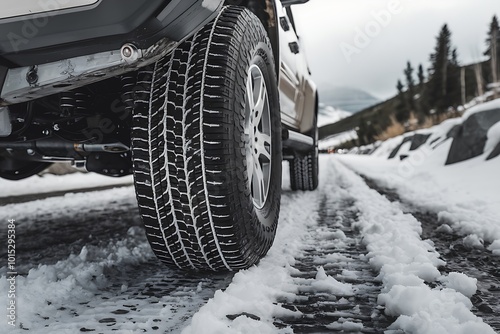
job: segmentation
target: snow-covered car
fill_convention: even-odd
[[[314,190],[318,184],[317,157],[317,94],[295,29],[290,6],[307,0],[106,0],[18,0],[9,2],[0,12],[0,177],[13,180],[26,178],[40,172],[54,162],[68,162],[92,172],[115,177],[133,174],[138,204],[149,242],[157,257],[167,264],[188,270],[235,270],[251,266],[267,253],[274,239],[280,206],[282,159],[290,160],[291,183],[293,190]]]

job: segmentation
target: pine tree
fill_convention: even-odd
[[[359,124],[357,129],[358,143],[359,146],[366,145],[369,143],[368,132],[369,132],[367,119],[366,119],[362,117],[359,121]]]
[[[396,87],[398,91],[398,95],[402,95],[403,93],[404,86],[401,81],[402,80],[398,80],[397,85]]]
[[[418,89],[419,97],[416,104],[417,113],[419,114],[418,118],[421,123],[425,121],[424,115],[429,115],[429,109],[427,99],[428,99],[426,86],[425,83],[426,79],[424,69],[421,63],[418,68],[417,77],[418,75]]]
[[[500,28],[498,20],[495,14],[492,20],[488,33],[488,36],[486,41],[487,49],[484,54],[490,57],[491,82],[498,82],[498,56],[500,53]]]
[[[431,64],[431,68],[430,89],[429,96],[431,104],[436,108],[439,113],[441,113],[445,111],[449,105],[448,102],[448,81],[449,77],[448,73],[450,60],[452,54],[451,43],[451,33],[446,24],[442,28],[437,38],[437,41],[434,53],[430,56]]]
[[[461,104],[461,97],[460,74],[460,64],[458,60],[458,55],[456,47],[452,52],[451,58],[448,64],[448,68],[447,75],[448,75],[447,82],[447,95],[445,99],[447,105],[455,107]]]
[[[404,74],[405,76],[408,89],[408,95],[407,100],[408,106],[412,111],[415,107],[414,100],[415,92],[414,88],[415,84],[413,76],[413,72],[414,70],[412,67],[410,62],[408,60],[406,69],[404,70]]]
[[[424,70],[422,64],[420,64],[418,68],[418,74],[419,86],[419,90],[421,93],[424,87],[425,81],[425,75]]]
[[[404,86],[401,81],[402,80],[398,80],[396,88],[397,88],[398,92],[399,102],[396,107],[396,119],[401,123],[405,122],[409,118],[409,114],[408,105],[404,90]]]

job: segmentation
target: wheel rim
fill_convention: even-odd
[[[257,209],[262,209],[266,202],[268,194],[271,175],[272,155],[271,123],[269,101],[265,79],[259,67],[255,65],[251,65],[248,71],[246,86],[245,127],[247,170],[248,178],[254,205]]]

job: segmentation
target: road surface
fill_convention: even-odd
[[[266,258],[254,268],[239,274],[185,273],[165,267],[154,257],[145,238],[132,185],[63,195],[59,193],[38,198],[22,196],[0,206],[1,240],[0,257],[2,261],[0,291],[2,305],[7,305],[9,269],[7,265],[7,223],[10,218],[16,220],[16,328],[4,321],[0,326],[1,333],[139,333],[197,332],[205,324],[206,332],[218,333],[217,328],[226,328],[227,333],[238,332],[321,333],[349,332],[356,333],[381,333],[390,328],[392,333],[404,333],[409,325],[397,318],[406,312],[391,304],[380,295],[391,296],[389,277],[375,242],[370,240],[369,224],[388,227],[386,221],[421,224],[421,242],[431,246],[428,251],[439,270],[437,276],[421,280],[428,290],[439,292],[450,272],[459,272],[477,280],[477,291],[471,298],[470,315],[463,316],[474,323],[482,322],[500,332],[500,289],[499,258],[484,249],[464,247],[461,236],[442,232],[436,216],[401,200],[394,190],[383,188],[372,180],[356,174],[335,157],[321,157],[321,185],[317,191],[295,193],[289,190],[285,176],[280,227],[275,244]]]

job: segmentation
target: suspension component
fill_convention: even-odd
[[[89,108],[90,100],[90,96],[84,92],[76,91],[68,91],[60,93],[59,108],[63,116],[72,116],[75,112],[80,113],[87,111]]]

